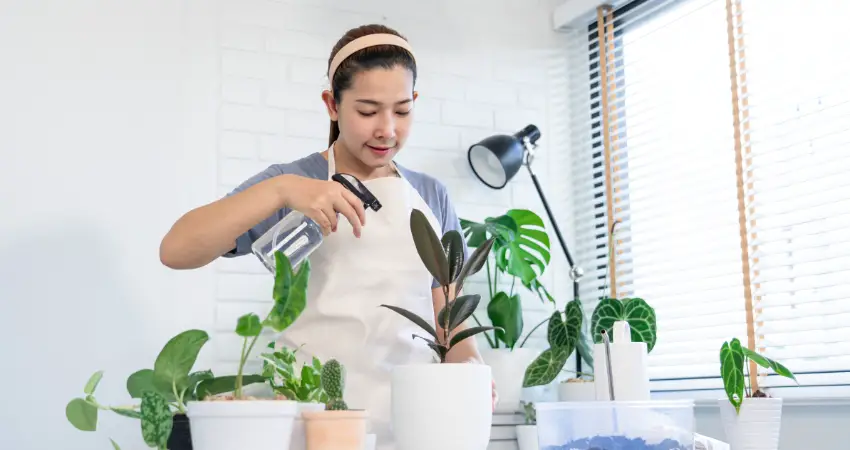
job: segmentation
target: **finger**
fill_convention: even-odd
[[[331,224],[328,218],[325,213],[321,210],[315,210],[306,215],[309,217],[321,227],[324,236],[328,236],[332,231]]]
[[[338,222],[338,217],[334,208],[334,204],[330,204],[321,208],[322,210],[329,221],[332,233],[337,230]]]
[[[366,218],[365,211],[364,207],[362,202],[356,195],[349,191],[344,189],[342,192],[344,197],[354,210],[359,218],[361,225],[365,225]]]
[[[350,204],[344,199],[341,196],[339,200],[335,205],[335,209],[345,216],[351,224],[354,232],[354,236],[360,237],[361,233],[361,222],[357,214],[351,204]]]

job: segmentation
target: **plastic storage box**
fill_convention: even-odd
[[[564,402],[536,403],[539,450],[694,450],[694,402],[690,400],[658,401],[616,401]]]

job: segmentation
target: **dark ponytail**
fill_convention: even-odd
[[[413,56],[403,48],[391,45],[377,45],[357,51],[340,63],[330,83],[332,95],[337,105],[340,103],[342,92],[350,88],[354,75],[361,71],[376,68],[392,69],[396,66],[401,66],[411,71],[413,75],[414,85],[417,77],[417,69]],[[343,35],[333,48],[328,61],[328,69],[336,53],[346,45],[355,39],[372,34],[392,34],[404,38],[401,34],[391,28],[378,24],[359,26],[350,30]],[[340,133],[338,122],[331,119],[328,146],[338,139]]]

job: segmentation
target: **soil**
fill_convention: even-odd
[[[752,396],[754,398],[770,398],[770,395],[758,389],[758,390],[755,391]]]
[[[280,400],[288,400],[288,398],[282,394],[278,394],[273,398],[260,397],[250,396],[244,396],[238,399],[232,394],[220,394],[222,395],[209,396],[204,399],[206,401],[234,401],[239,400],[243,401],[246,400],[257,401]]]
[[[565,380],[564,383],[590,383],[594,381],[580,378],[572,378]]]

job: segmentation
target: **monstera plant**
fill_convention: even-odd
[[[486,266],[489,300],[487,307],[487,313],[491,323],[505,331],[497,331],[492,334],[484,334],[491,348],[497,349],[502,347],[513,350],[518,343],[524,327],[520,295],[515,289],[517,279],[527,289],[535,294],[544,302],[554,303],[553,297],[539,280],[550,262],[550,243],[543,220],[534,212],[523,209],[512,209],[500,216],[487,218],[482,223],[461,219],[461,225],[469,247],[477,248],[489,239],[493,240],[493,263],[488,259]],[[510,291],[506,292],[501,287],[501,282],[509,276],[511,283]],[[526,342],[522,340],[520,347]]]

